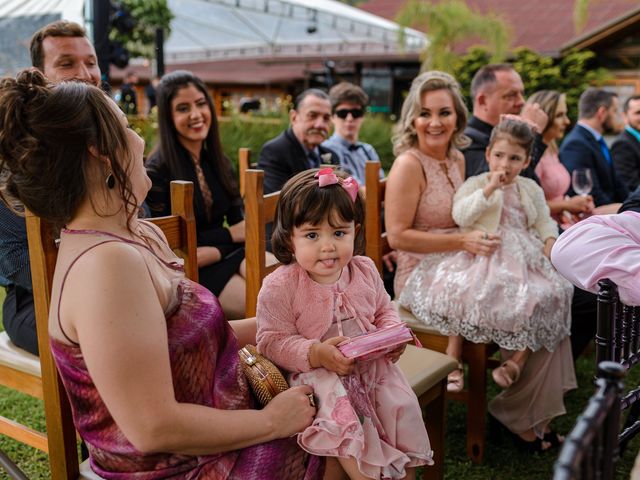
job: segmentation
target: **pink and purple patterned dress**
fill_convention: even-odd
[[[321,479],[323,472],[322,459],[308,455],[296,445],[295,438],[278,440],[238,450],[210,455],[196,456],[167,453],[141,453],[129,442],[114,420],[104,403],[86,366],[80,345],[65,343],[52,338],[50,343],[53,355],[70,400],[75,426],[89,449],[92,470],[105,479],[207,479],[224,480],[275,479]],[[73,234],[86,234],[94,237],[96,241],[79,256],[104,242],[122,241],[133,245],[140,251],[148,266],[157,271],[158,264],[175,285],[176,298],[166,318],[170,360],[176,401],[229,410],[257,408],[238,362],[238,343],[216,297],[203,287],[185,278],[178,263],[164,260],[147,245],[100,232],[63,230],[62,236]]]

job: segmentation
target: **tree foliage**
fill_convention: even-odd
[[[560,91],[566,94],[570,118],[577,119],[577,105],[580,94],[589,86],[600,84],[611,76],[606,69],[595,67],[596,54],[588,50],[574,50],[559,59],[541,55],[527,48],[519,48],[514,51],[512,62],[521,76],[525,86],[525,92],[527,96],[539,90],[547,89]],[[470,87],[473,76],[478,69],[490,61],[490,54],[483,48],[473,48],[465,55],[456,60],[454,68],[454,74],[460,83],[466,98],[470,99]]]
[[[131,33],[123,33],[114,28],[110,31],[110,39],[121,42],[130,53],[131,57],[137,57],[154,58],[155,54],[155,37],[157,28],[163,28],[165,40],[170,36],[170,23],[174,16],[167,4],[167,0],[120,0],[120,4],[124,7],[135,20],[136,24]]]
[[[573,20],[576,33],[582,31],[586,24],[588,19],[589,0],[575,0],[573,12]]]
[[[461,41],[479,39],[487,45],[491,61],[500,61],[505,57],[507,49],[510,43],[510,32],[508,27],[501,18],[492,13],[484,15],[472,10],[463,1],[455,0],[435,4],[424,0],[409,0],[397,15],[396,20],[400,25],[407,27],[425,26],[428,38],[428,43],[421,55],[422,69],[427,70],[433,69],[451,72],[458,56],[454,49]]]

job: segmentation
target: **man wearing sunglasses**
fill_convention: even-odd
[[[372,145],[358,141],[360,129],[364,119],[365,109],[368,104],[368,97],[362,88],[347,82],[341,82],[333,87],[329,93],[333,113],[332,118],[335,130],[333,135],[321,145],[331,149],[338,155],[341,168],[349,173],[357,180],[360,185],[365,185],[365,164],[367,160],[378,161],[379,157]],[[384,179],[384,173],[380,169],[380,177]]]

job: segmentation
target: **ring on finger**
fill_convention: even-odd
[[[483,239],[486,240],[488,239],[488,235],[486,231],[483,236]]]
[[[307,394],[307,398],[308,396],[310,406],[315,408],[316,407],[315,398],[314,400],[314,395],[310,393],[311,394]]]

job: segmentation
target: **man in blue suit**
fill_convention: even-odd
[[[618,112],[618,99],[615,93],[596,88],[589,88],[582,93],[579,102],[579,119],[577,124],[562,143],[559,154],[560,160],[571,173],[576,169],[590,169],[593,182],[593,187],[591,193],[596,206],[623,202],[629,194],[627,187],[617,176],[612,161],[612,156],[602,134],[613,130],[615,125]],[[569,194],[576,194],[572,190]]]

